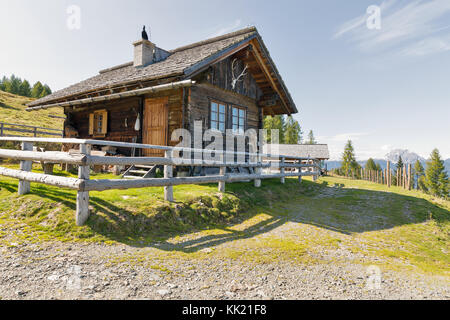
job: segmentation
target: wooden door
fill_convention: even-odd
[[[143,125],[143,143],[145,144],[167,146],[168,122],[168,97],[163,98],[158,98],[146,99],[145,103]],[[164,151],[149,149],[144,149],[143,152],[144,156],[151,157],[164,157]]]

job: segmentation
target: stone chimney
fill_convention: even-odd
[[[133,43],[134,47],[134,67],[144,67],[155,62],[155,58],[156,46],[151,42],[143,39]]]

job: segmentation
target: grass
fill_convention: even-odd
[[[226,194],[217,193],[217,185],[178,186],[174,188],[175,203],[166,203],[163,199],[163,188],[153,188],[118,191],[91,192],[91,215],[86,226],[78,227],[74,224],[75,192],[41,185],[33,184],[31,194],[19,197],[17,193],[17,181],[0,177],[0,245],[9,246],[25,242],[99,242],[109,244],[121,243],[144,249],[140,253],[110,258],[115,263],[145,263],[152,267],[158,259],[203,259],[212,257],[257,263],[288,261],[295,263],[344,263],[351,259],[354,263],[383,265],[389,268],[449,276],[450,271],[449,244],[450,222],[450,203],[415,191],[408,191],[395,187],[388,190],[383,186],[364,181],[356,181],[325,176],[316,183],[306,179],[300,185],[296,179],[286,179],[286,185],[281,185],[278,180],[264,180],[262,188],[254,188],[252,182],[228,184]],[[341,258],[336,251],[344,251],[352,254]],[[115,178],[110,175],[92,175],[96,178]],[[71,174],[55,171],[61,175]]]
[[[4,122],[18,124],[36,126],[62,130],[63,120],[59,119],[50,118],[49,115],[63,116],[62,108],[57,108],[39,111],[40,112],[29,112],[25,111],[26,107],[26,103],[33,101],[33,99],[16,95],[2,91],[0,91],[0,122]]]

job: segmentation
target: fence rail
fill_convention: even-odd
[[[389,188],[393,186],[401,187],[405,189],[410,190],[414,187],[413,173],[411,164],[405,165],[403,167],[399,168],[392,166],[391,162],[387,160],[386,165],[387,163],[386,169],[376,170],[370,170],[366,168],[361,168],[358,170],[351,170],[344,175],[338,173],[336,169],[331,170],[331,175],[333,175],[359,180],[364,180],[376,183],[385,185]]]
[[[264,154],[226,151],[221,152],[205,149],[180,148],[108,141],[73,139],[40,138],[28,137],[15,138],[7,137],[0,137],[0,141],[13,141],[22,143],[22,150],[12,150],[0,149],[0,158],[20,160],[20,170],[0,167],[0,175],[19,179],[19,194],[22,195],[30,192],[30,182],[38,183],[77,190],[76,211],[76,225],[83,225],[89,217],[89,192],[106,190],[155,187],[164,187],[164,196],[166,201],[173,201],[173,186],[180,185],[218,183],[219,192],[224,192],[226,183],[253,180],[255,187],[261,187],[261,180],[279,178],[283,184],[286,177],[298,177],[300,182],[303,176],[313,176],[315,181],[320,174],[320,161],[316,159]],[[115,165],[129,166],[136,165],[164,165],[164,178],[149,178],[134,180],[106,179],[90,179],[90,166],[97,165]],[[135,148],[165,150],[165,157],[118,157],[96,156],[91,155],[91,149],[93,145],[100,146],[111,146]],[[78,165],[78,178],[70,178],[32,172],[32,161]],[[221,171],[219,175],[195,177],[173,177],[173,168],[179,166],[219,167]],[[80,146],[78,153],[54,152],[33,152],[33,144],[38,142],[76,144]],[[245,167],[254,168],[255,173],[245,174],[233,174],[225,172],[227,167]],[[201,158],[194,160],[174,157],[175,153],[180,151],[200,154]],[[219,153],[220,160],[212,161],[203,157],[212,153]],[[234,156],[246,156],[245,162],[234,162]],[[233,162],[227,161],[227,156],[233,156]],[[294,172],[286,172],[286,168],[298,170]]]
[[[57,129],[48,128],[33,126],[25,125],[10,123],[0,122],[0,137],[21,137],[25,134],[33,135],[33,137],[44,136],[52,136],[63,137],[63,130]],[[15,135],[14,133],[18,133],[22,135],[19,136]],[[13,134],[9,134],[8,132],[12,132]]]

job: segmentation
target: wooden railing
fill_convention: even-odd
[[[34,137],[43,136],[52,136],[63,137],[63,131],[59,129],[55,129],[40,127],[26,125],[16,124],[10,123],[0,122],[0,137],[19,137],[29,135]],[[12,134],[8,133],[12,131]]]
[[[82,226],[89,217],[89,192],[117,189],[143,188],[150,187],[164,187],[164,196],[166,201],[173,201],[173,186],[191,184],[218,183],[219,192],[224,192],[226,183],[231,182],[254,180],[255,187],[260,187],[263,179],[279,178],[283,184],[286,177],[299,177],[300,183],[302,176],[313,176],[315,181],[320,174],[319,160],[315,159],[276,155],[224,151],[220,153],[220,161],[205,160],[204,155],[218,152],[204,149],[180,148],[108,141],[72,139],[40,138],[11,138],[3,137],[0,141],[13,141],[22,143],[22,150],[12,150],[0,149],[0,158],[20,160],[20,170],[0,167],[0,175],[19,179],[18,193],[22,195],[30,192],[30,182],[38,183],[77,190],[76,211],[76,224]],[[151,178],[135,180],[105,179],[90,179],[90,168],[94,165],[119,165],[123,166],[140,165],[164,165],[164,178]],[[91,155],[92,145],[163,150],[166,157],[116,157]],[[78,166],[78,178],[71,178],[31,172],[32,168],[32,161],[39,161],[49,163],[64,163]],[[220,175],[195,177],[173,177],[173,166],[220,167]],[[33,143],[43,143],[51,143],[75,144],[80,146],[78,153],[56,152],[33,152]],[[255,173],[245,174],[232,174],[226,173],[226,167],[247,167],[254,168]],[[192,160],[174,157],[174,153],[187,152],[201,154],[201,159]],[[227,156],[245,156],[246,161],[239,163],[232,161],[226,161]],[[287,167],[294,171],[286,172]],[[264,174],[263,169],[268,170]]]

